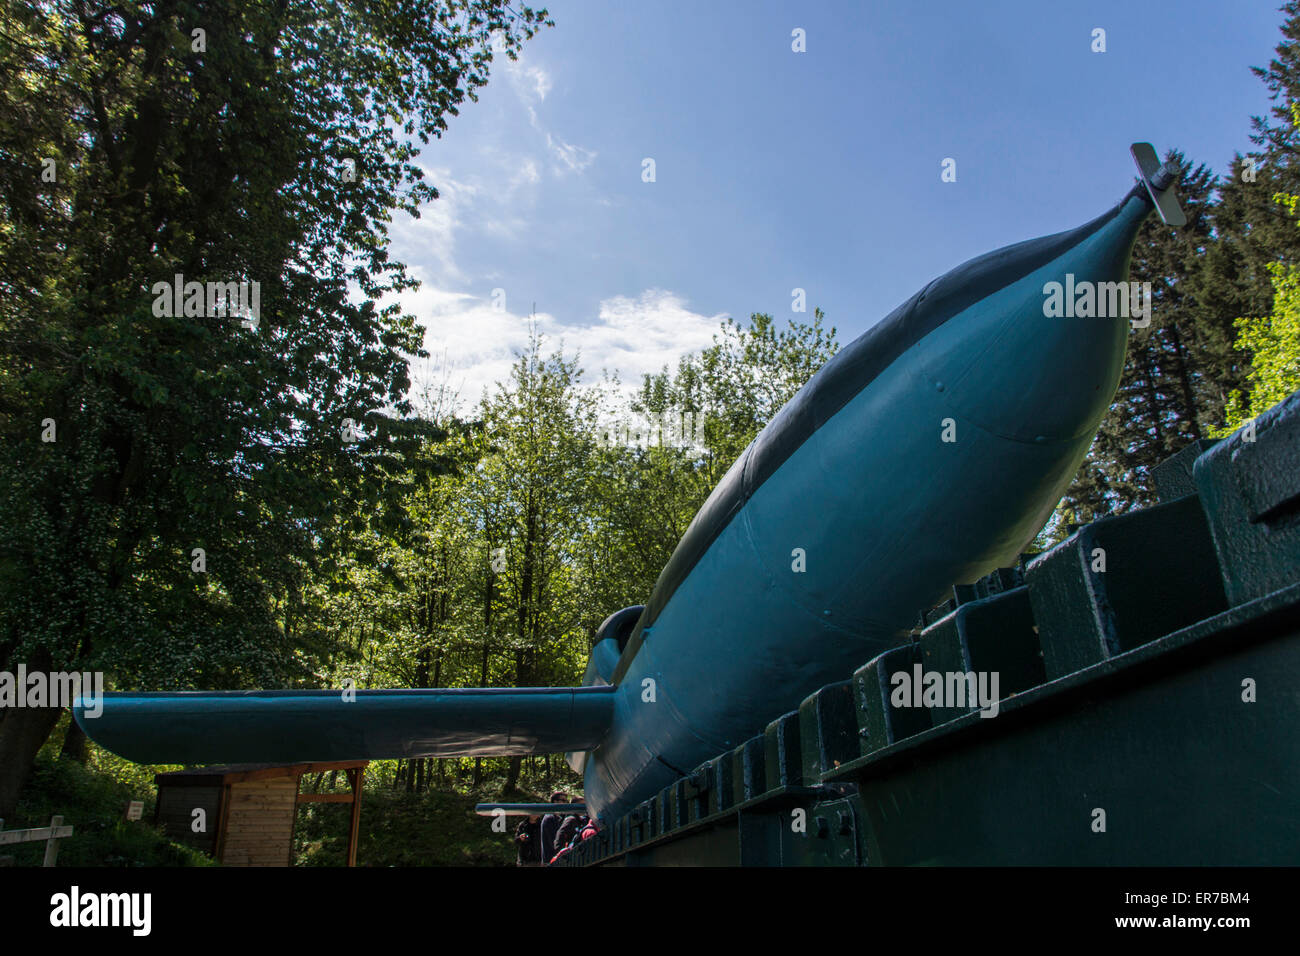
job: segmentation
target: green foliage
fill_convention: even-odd
[[[1247,391],[1233,390],[1224,410],[1224,426],[1211,431],[1215,437],[1227,435],[1300,388],[1300,273],[1295,262],[1283,259],[1265,264],[1272,285],[1272,306],[1270,315],[1238,317],[1233,324],[1237,331],[1236,349],[1250,356],[1252,365],[1247,377]],[[1286,210],[1287,216],[1300,228],[1297,213],[1300,194],[1280,191],[1273,194],[1273,201]],[[1289,128],[1292,133],[1300,129],[1300,102],[1292,101],[1289,105]],[[1279,52],[1296,67],[1294,41],[1279,48]],[[1281,65],[1275,61],[1272,84],[1277,90],[1282,87]],[[1294,8],[1292,14],[1300,17],[1300,8]],[[1282,127],[1273,127],[1276,135]]]
[[[1203,165],[1195,166],[1175,150],[1165,156],[1180,166],[1179,200],[1189,219],[1186,226],[1174,231],[1152,216],[1140,228],[1132,257],[1131,280],[1152,283],[1151,325],[1131,331],[1124,369],[1114,401],[1081,469],[1036,545],[1043,548],[1064,537],[1071,526],[1154,503],[1150,470],[1190,441],[1203,437],[1210,423],[1217,419],[1228,384],[1236,380],[1231,347],[1231,321],[1211,307],[1195,292],[1209,281],[1204,274],[1206,250],[1214,244],[1212,217],[1215,176]]]
[[[770,314],[754,313],[747,327],[728,317],[712,345],[697,356],[684,356],[675,375],[670,377],[666,369],[657,376],[646,375],[634,408],[651,416],[671,415],[688,416],[702,434],[706,472],[710,490],[759,431],[838,349],[835,328],[823,328],[824,312],[816,308],[811,324],[793,320],[779,330]]]
[[[420,794],[394,793],[382,790],[364,795],[357,855],[357,866],[514,866],[516,858],[512,827],[504,834],[492,832],[489,819],[477,816],[472,811],[478,797],[438,791]],[[300,806],[295,827],[295,861],[299,866],[344,866],[346,862],[349,806],[317,803]]]
[[[47,748],[38,759],[14,818],[5,822],[6,830],[46,826],[53,815],[62,815],[65,825],[73,825],[74,835],[59,843],[58,867],[92,866],[207,866],[214,862],[205,855],[182,844],[171,842],[150,822],[157,797],[150,772],[148,784],[129,783],[66,758],[60,759]],[[45,842],[12,847],[16,864],[38,866],[43,859]],[[121,819],[129,800],[142,800],[145,804],[143,819],[129,822]]]
[[[547,774],[542,757],[526,759],[515,789],[508,788],[511,772],[508,759],[486,760],[478,784],[473,784],[474,759],[452,758],[443,760],[436,776],[431,768],[427,792],[407,792],[404,777],[394,779],[395,761],[373,761],[367,768],[363,798],[357,861],[359,866],[514,866],[516,859],[512,820],[506,834],[492,832],[491,820],[473,813],[475,803],[508,800],[545,803],[551,791],[561,789],[581,798],[580,779],[554,758]],[[295,829],[295,860],[298,866],[339,866],[345,863],[350,806],[343,804],[309,803],[299,807]]]
[[[408,360],[421,353],[423,332],[413,316],[375,301],[417,285],[385,247],[391,216],[438,197],[414,160],[485,82],[495,55],[515,57],[522,43],[548,22],[544,13],[494,0],[377,4],[356,0],[120,5],[99,1],[4,2],[0,50],[0,433],[7,448],[0,469],[0,666],[39,659],[52,669],[107,669],[116,687],[157,689],[316,686],[332,671],[337,631],[310,620],[318,603],[336,601],[361,578],[371,587],[389,571],[368,561],[373,544],[397,526],[408,489],[454,463],[427,453],[442,431],[410,413]],[[260,304],[257,324],[160,298],[178,273],[187,282],[257,282]],[[25,776],[32,749],[0,736],[2,772]],[[202,23],[207,46],[191,40],[193,24]],[[359,441],[347,441],[346,419],[359,425]]]
[[[1279,264],[1270,265],[1274,280],[1273,308],[1270,315],[1255,318],[1245,317],[1235,320],[1238,331],[1237,348],[1253,356],[1248,399],[1240,392],[1235,392],[1230,399],[1226,411],[1226,425],[1212,433],[1217,437],[1229,434],[1300,388],[1300,268]],[[1293,205],[1298,197],[1290,197]]]

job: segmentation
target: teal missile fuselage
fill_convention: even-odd
[[[584,763],[586,802],[603,817],[621,814],[713,755],[742,743],[818,687],[843,678],[876,654],[903,642],[920,609],[936,604],[953,584],[972,582],[992,569],[1012,564],[1046,521],[1083,460],[1119,383],[1130,316],[1046,316],[1047,284],[1071,282],[1073,288],[1127,280],[1131,245],[1151,206],[1137,189],[1111,211],[1073,231],[1018,244],[977,258],[934,281],[835,356],[770,422],[720,482],[678,546],[608,681],[617,685],[611,728]]]

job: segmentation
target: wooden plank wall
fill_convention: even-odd
[[[158,801],[155,821],[162,825],[168,838],[210,854],[214,853],[220,825],[219,802],[222,788],[218,785],[206,787],[192,786],[164,786],[159,787]],[[205,810],[206,832],[193,832],[193,811],[196,807]]]
[[[226,813],[226,825],[220,863],[229,866],[286,866],[291,864],[292,841],[298,784],[297,778],[291,777],[235,783],[230,786],[230,803]]]

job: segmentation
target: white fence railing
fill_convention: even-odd
[[[49,826],[29,829],[4,831],[4,820],[0,818],[0,846],[4,846],[30,842],[46,841],[46,845],[43,863],[44,868],[55,866],[60,840],[73,836],[73,827],[69,825],[65,826],[61,815],[56,815],[51,818]]]

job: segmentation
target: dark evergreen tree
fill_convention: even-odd
[[[1133,252],[1130,280],[1151,283],[1150,324],[1131,333],[1124,371],[1115,400],[1099,431],[1086,462],[1062,502],[1052,536],[1064,534],[1064,524],[1086,522],[1104,514],[1118,513],[1153,502],[1150,469],[1191,440],[1205,437],[1207,428],[1219,421],[1226,396],[1225,373],[1236,383],[1235,354],[1231,348],[1233,315],[1208,309],[1195,295],[1198,274],[1208,251],[1214,245],[1211,215],[1216,178],[1204,164],[1195,166],[1175,150],[1165,155],[1182,169],[1178,193],[1189,223],[1174,231],[1153,215],[1141,226]]]
[[[1039,543],[1059,539],[1070,525],[1153,502],[1150,468],[1191,440],[1208,437],[1223,423],[1229,395],[1246,387],[1250,356],[1234,348],[1236,318],[1269,314],[1273,303],[1272,263],[1300,263],[1300,229],[1281,197],[1300,194],[1300,128],[1294,109],[1300,102],[1300,0],[1289,0],[1283,6],[1282,40],[1268,66],[1251,68],[1267,87],[1274,104],[1267,115],[1252,117],[1254,151],[1234,154],[1228,171],[1217,183],[1201,165],[1194,172],[1180,154],[1170,153],[1184,168],[1179,192],[1190,221],[1184,229],[1172,232],[1153,218],[1143,225],[1134,251],[1132,279],[1153,283],[1152,326],[1133,332],[1123,377],[1115,400],[1084,465]]]

